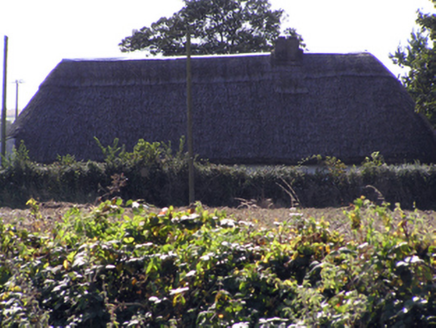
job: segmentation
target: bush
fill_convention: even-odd
[[[195,170],[195,189],[196,199],[211,206],[236,206],[240,204],[239,199],[252,200],[262,203],[265,199],[278,206],[290,206],[296,202],[305,207],[319,207],[346,206],[365,193],[365,188],[369,186],[381,194],[387,202],[393,203],[400,202],[404,208],[436,209],[436,170],[434,165],[409,164],[399,165],[387,165],[379,154],[375,153],[359,167],[347,167],[339,160],[333,157],[322,158],[316,157],[319,165],[315,171],[309,174],[304,166],[273,166],[253,167],[217,165],[196,159],[194,164]],[[115,140],[113,145],[105,147],[99,144],[106,159],[104,163],[76,161],[73,156],[59,157],[57,162],[48,165],[44,165],[30,161],[27,155],[27,150],[23,144],[6,163],[0,171],[0,206],[23,207],[27,200],[32,197],[42,202],[52,200],[85,203],[92,203],[118,195],[124,199],[142,199],[158,206],[170,204],[177,206],[188,204],[188,157],[184,150],[184,139],[181,140],[178,150],[173,152],[172,146],[161,143],[150,143],[140,139],[132,152],[128,152]],[[113,188],[114,178],[123,175],[125,183],[119,188]]]
[[[221,212],[208,213],[200,204],[187,212],[177,212],[171,207],[155,213],[140,203],[129,201],[124,205],[121,199],[116,198],[104,202],[88,214],[73,208],[52,230],[42,231],[38,220],[27,230],[18,229],[12,224],[0,224],[0,323],[1,327],[32,326],[38,323],[43,326],[84,327],[218,327],[292,327],[311,326],[334,327],[380,327],[427,326],[436,324],[436,287],[434,280],[436,265],[436,242],[433,231],[428,231],[416,214],[406,216],[398,205],[393,212],[386,206],[376,206],[362,198],[355,201],[352,209],[344,214],[348,217],[353,235],[343,235],[330,229],[328,222],[292,212],[271,230],[260,230],[247,221],[236,222]],[[34,215],[38,219],[38,203],[30,201]]]

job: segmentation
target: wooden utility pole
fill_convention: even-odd
[[[192,91],[191,58],[191,48],[190,29],[188,25],[187,34],[186,50],[187,54],[187,128],[188,154],[189,184],[189,202],[190,204],[195,201],[194,182],[194,166],[193,159],[194,161],[193,146],[193,129],[192,106]]]
[[[2,101],[1,124],[1,155],[4,157],[6,154],[6,120],[7,116],[6,99],[6,95],[7,87],[6,89],[7,71],[7,56],[8,38],[6,35],[4,38],[4,51],[3,74],[3,86]]]
[[[15,109],[15,120],[16,120],[18,116],[18,111],[20,110],[18,110],[19,90],[19,84],[23,83],[23,81],[21,80],[15,80],[14,82],[16,85],[16,97],[15,106],[16,104]]]

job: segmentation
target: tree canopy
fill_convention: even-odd
[[[408,73],[401,78],[404,85],[416,103],[416,111],[425,115],[434,127],[436,127],[436,14],[425,14],[418,10],[418,17],[416,21],[419,26],[419,30],[411,32],[411,37],[406,47],[399,46],[396,52],[391,57],[394,63],[409,69]],[[432,1],[436,9],[436,0],[432,0]]]
[[[124,38],[119,45],[122,52],[129,52],[139,50],[144,50],[153,55],[161,53],[166,56],[185,54],[186,33],[189,26],[192,41],[191,50],[193,54],[217,54],[244,53],[270,51],[275,40],[281,33],[281,22],[284,16],[284,9],[272,10],[269,0],[184,0],[185,7],[168,18],[163,16],[149,27],[144,27],[139,30],[134,30],[131,36]],[[292,36],[297,36],[302,42],[302,39],[293,28],[286,28],[283,33]]]

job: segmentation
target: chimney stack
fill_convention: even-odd
[[[272,54],[273,63],[278,64],[289,64],[293,65],[297,64],[302,59],[303,55],[303,50],[299,48],[299,41],[297,37],[286,37],[282,36],[277,39],[274,50],[273,49]]]

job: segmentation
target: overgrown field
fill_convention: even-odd
[[[314,157],[319,164],[315,172],[309,173],[301,166],[292,167],[280,166],[253,169],[242,166],[231,167],[195,160],[196,199],[202,201],[187,207],[188,185],[188,159],[181,144],[177,154],[167,145],[140,140],[131,153],[116,144],[101,148],[105,157],[104,163],[76,161],[73,156],[61,156],[56,163],[46,164],[32,162],[23,143],[11,157],[4,160],[0,173],[0,327],[347,327],[436,327],[436,224],[434,211],[436,207],[436,166],[419,164],[387,165],[378,153],[374,153],[358,167],[346,167],[339,159]],[[70,209],[65,211],[65,202],[70,202]],[[179,207],[159,208],[171,204]]]
[[[0,223],[0,327],[11,327],[274,327],[427,327],[436,325],[436,225],[421,211],[405,212],[398,205],[392,210],[387,206],[378,206],[366,199],[359,198],[349,207],[329,218],[309,216],[307,210],[287,209],[270,226],[257,222],[255,208],[246,208],[247,218],[204,207],[198,202],[195,207],[158,209],[136,201],[123,202],[120,198],[113,198],[95,207],[81,208],[73,206],[67,213],[49,218],[42,216],[42,205],[34,200],[28,202],[31,212],[28,218],[10,217]]]

